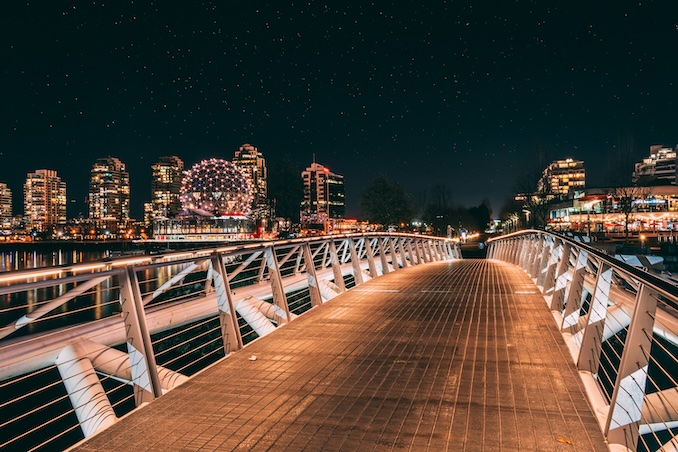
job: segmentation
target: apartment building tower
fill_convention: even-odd
[[[180,190],[184,171],[184,163],[178,156],[162,156],[152,167],[152,176],[151,189],[152,193],[151,210],[151,219],[163,219],[172,218],[181,212]]]
[[[126,170],[125,164],[115,157],[98,158],[91,170],[89,188],[89,218],[95,221],[123,225],[130,219],[130,195],[129,174]]]
[[[66,183],[60,178],[55,170],[40,169],[28,174],[24,186],[24,214],[26,220],[31,227],[41,232],[52,226],[66,223],[67,219],[66,207],[67,203],[66,192]]]

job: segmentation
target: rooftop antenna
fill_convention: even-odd
[[[313,159],[312,163],[315,164],[316,162],[316,156],[315,152],[313,153],[312,154],[312,161]]]

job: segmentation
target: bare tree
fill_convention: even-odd
[[[617,202],[619,207],[619,211],[624,215],[624,228],[625,244],[627,244],[629,232],[628,226],[632,215],[636,210],[635,200],[644,199],[648,197],[651,193],[651,187],[644,187],[632,185],[627,186],[620,186],[611,188],[611,193],[613,197]]]
[[[523,212],[527,215],[526,222],[526,226],[531,227],[541,227],[545,226],[548,219],[550,204],[554,197],[549,183],[540,183],[542,176],[542,172],[537,169],[524,172],[514,186],[514,191],[522,198],[523,206]]]
[[[639,186],[632,183],[631,176],[633,172],[635,145],[634,139],[631,134],[627,133],[618,135],[616,146],[611,151],[608,157],[608,178],[610,182],[610,187],[609,192],[617,202],[619,212],[623,214],[624,220],[624,230],[625,244],[628,244],[629,229],[629,225],[632,215],[637,209],[637,205],[634,201],[646,198],[651,194],[651,187]]]

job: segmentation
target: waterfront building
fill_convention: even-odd
[[[583,161],[566,158],[568,159],[554,161],[547,167],[543,170],[542,175],[538,183],[538,193],[546,193],[557,196],[567,196],[569,192],[585,190],[585,170]]]
[[[159,241],[220,241],[248,239],[255,236],[253,222],[250,218],[253,197],[251,184],[245,174],[228,161],[213,158],[199,162],[186,171],[182,183],[180,193],[183,212],[172,218],[153,221],[153,237]]]
[[[45,231],[50,227],[61,224],[65,224],[67,219],[66,210],[67,199],[66,198],[66,183],[60,178],[55,170],[40,169],[28,174],[24,186],[24,214],[29,227],[41,232]]]
[[[174,217],[181,212],[180,192],[182,179],[184,174],[184,163],[178,156],[162,156],[156,164],[152,165],[152,176],[151,189],[152,193],[151,210],[151,219],[162,219]]]
[[[233,165],[241,170],[252,186],[253,196],[251,218],[262,222],[264,227],[271,216],[270,204],[268,198],[268,189],[266,161],[258,148],[250,144],[245,143],[236,151],[232,161]]]
[[[90,177],[88,202],[89,206],[89,218],[97,223],[99,227],[105,227],[109,233],[115,233],[120,227],[124,228],[130,217],[130,195],[129,174],[126,170],[125,164],[115,157],[98,158],[92,168]]]
[[[0,183],[0,229],[4,232],[11,230],[12,220],[12,192],[8,187],[6,183]]]
[[[301,218],[302,228],[309,231],[328,232],[333,229],[333,225],[336,220],[344,217],[345,207],[344,176],[330,171],[328,168],[314,161],[308,168],[301,173],[304,186],[304,197],[301,207]]]
[[[669,148],[662,145],[654,145],[650,147],[650,155],[639,162],[635,163],[632,178],[633,183],[640,186],[671,185],[676,185],[676,176],[678,168],[676,163],[677,157],[676,149]]]
[[[678,185],[665,185],[651,187],[617,187],[589,189],[574,196],[569,196],[560,202],[550,205],[549,217],[547,227],[562,231],[576,231],[589,233],[621,233],[625,230],[626,210],[629,214],[629,231],[678,231]],[[624,201],[621,197],[625,193],[632,197],[629,203]]]

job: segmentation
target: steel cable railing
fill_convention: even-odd
[[[610,443],[624,446],[632,450],[653,451],[677,446],[678,440],[678,288],[657,276],[619,261],[586,244],[564,236],[543,231],[527,230],[490,240],[488,244],[488,257],[507,261],[520,266],[530,275],[541,290],[549,307],[554,311],[555,318],[583,379],[593,383],[585,386],[602,430]]]
[[[461,256],[447,239],[399,234],[359,234],[248,244],[119,259],[50,268],[0,273],[0,327],[6,336],[0,338],[0,449],[63,449],[113,422],[140,403],[154,399],[184,381],[188,376],[363,281],[404,266]]]

